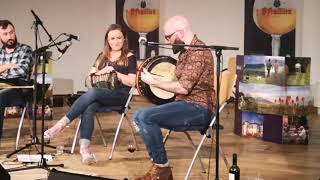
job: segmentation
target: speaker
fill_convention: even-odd
[[[50,172],[49,175],[48,180],[114,180],[116,179],[112,179],[99,177],[84,175],[72,173],[59,171],[53,168]]]
[[[9,174],[6,170],[6,169],[3,168],[1,164],[0,165],[0,179],[3,180],[10,180],[11,178]]]

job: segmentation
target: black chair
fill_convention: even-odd
[[[219,101],[220,103],[219,112],[223,112],[222,111],[226,105],[230,102],[232,102],[231,99],[232,92],[234,88],[234,85],[236,81],[236,80],[237,75],[227,70],[223,70],[221,74],[220,85],[220,92]],[[215,124],[216,120],[216,117],[213,117],[206,131],[202,132],[201,131],[202,137],[202,138],[197,148],[196,148],[190,135],[188,132],[184,132],[184,133],[187,137],[192,147],[195,152],[192,160],[189,166],[187,173],[185,177],[185,180],[189,179],[190,174],[196,159],[197,157],[201,165],[202,171],[202,172],[206,172],[200,156],[199,153],[202,146],[206,138],[213,138],[214,134],[213,135],[213,131],[217,128]],[[227,170],[228,170],[230,166],[224,153],[220,145],[219,146],[219,153],[223,159],[225,163]],[[166,142],[172,130],[168,130],[163,140],[164,144]],[[223,125],[218,128],[223,129]]]
[[[103,139],[104,146],[106,146],[106,142],[104,137],[103,134],[101,124],[99,120],[98,113],[104,113],[117,112],[122,115],[121,116],[117,127],[116,132],[109,157],[110,161],[112,158],[113,154],[117,140],[121,127],[124,118],[125,116],[130,126],[131,130],[132,137],[135,144],[137,150],[139,150],[139,149],[134,132],[135,132],[132,125],[131,121],[127,118],[127,114],[130,107],[129,105],[132,99],[135,89],[136,88],[132,87],[129,92],[129,96],[125,105],[123,106],[106,106],[102,107],[97,110],[96,120],[97,120],[100,131],[100,135],[102,136],[102,141]],[[74,138],[71,150],[71,153],[75,152],[74,151],[75,146],[78,134],[80,127],[81,122],[81,118],[80,118]]]
[[[19,100],[19,101],[12,102],[6,107],[19,107],[23,109],[22,112],[20,119],[18,128],[17,133],[15,147],[16,151],[17,150],[19,146],[20,137],[21,135],[21,131],[25,117],[27,117],[29,124],[30,135],[31,133],[32,135],[32,129],[31,120],[30,122],[32,115],[30,114],[32,111],[33,99],[32,95],[34,87],[33,85],[29,85],[31,86],[26,86],[23,88],[27,89],[22,93],[25,93],[25,98]],[[42,92],[40,91],[38,91],[36,97],[38,100],[39,101],[42,96]],[[49,84],[46,84],[44,88],[45,88],[45,91],[47,91],[49,87]],[[37,84],[37,88],[39,89],[43,88],[41,84]],[[31,80],[30,84],[33,83]]]

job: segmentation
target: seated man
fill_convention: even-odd
[[[7,81],[14,80],[14,82],[22,81],[20,82],[26,82],[29,80],[32,68],[32,48],[27,45],[18,43],[15,31],[14,25],[8,20],[0,20],[0,40],[3,45],[0,51],[0,79]],[[19,101],[23,100],[25,94],[22,89],[12,89],[7,88],[3,89],[0,89],[0,138],[1,140],[3,124],[5,107],[8,107],[12,102]]]
[[[146,145],[149,155],[153,162],[152,167],[146,175],[136,179],[141,180],[145,179],[147,180],[160,179],[162,180],[173,179],[173,176],[162,140],[163,139],[160,127],[176,131],[198,130],[202,131],[206,129],[210,123],[215,109],[216,99],[214,89],[214,66],[212,54],[209,49],[201,49],[193,47],[185,47],[173,45],[173,52],[176,53],[180,52],[175,71],[177,80],[173,81],[162,81],[154,79],[150,73],[145,70],[141,76],[142,81],[150,85],[176,94],[176,98],[174,102],[148,108],[142,109],[136,112],[134,116],[134,120],[138,127],[143,140]],[[164,32],[166,41],[173,44],[200,45],[205,44],[192,32],[187,19],[181,16],[173,16],[164,24]]]

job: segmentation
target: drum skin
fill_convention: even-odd
[[[148,70],[153,76],[153,78],[161,80],[166,81],[176,80],[175,72],[176,64],[176,60],[173,58],[169,56],[156,56],[145,60],[139,67],[137,72],[136,81],[136,85],[139,93],[144,96],[151,102],[157,105],[168,103],[174,101],[175,97],[176,96],[172,93],[150,86],[142,81],[141,78],[141,74],[144,68]]]

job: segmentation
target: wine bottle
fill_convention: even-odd
[[[229,180],[240,180],[240,169],[237,164],[237,154],[234,153],[233,156],[233,163],[229,170]]]

